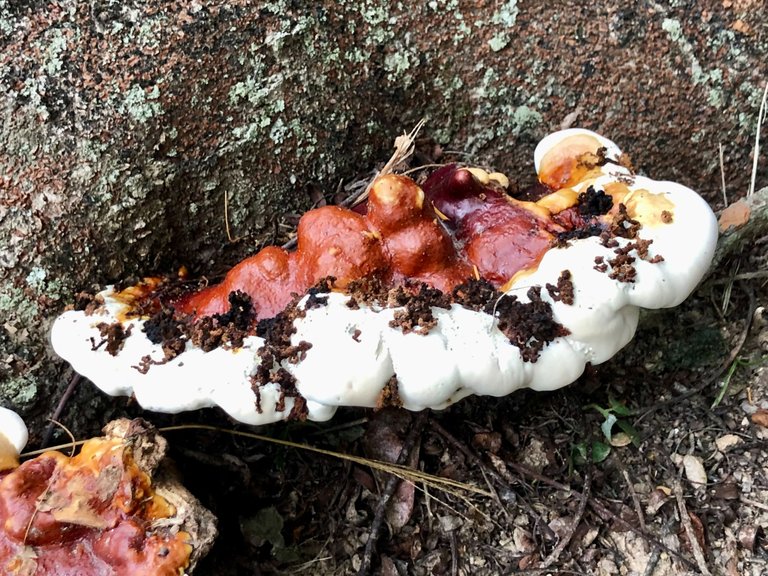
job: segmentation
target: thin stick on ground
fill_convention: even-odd
[[[646,567],[643,573],[643,576],[652,576],[659,561],[661,554],[661,549],[655,546],[652,550],[647,562]]]
[[[457,540],[456,535],[454,530],[450,530],[449,534],[451,550],[451,570],[450,572],[451,576],[458,576],[459,572],[458,551]]]
[[[559,560],[560,555],[570,543],[582,519],[588,502],[590,498],[591,484],[591,476],[588,470],[585,473],[582,495],[576,514],[564,537],[560,540],[548,557],[542,563],[541,568],[547,568]]]
[[[724,160],[723,147],[721,142],[718,145],[719,156],[719,160],[721,179],[721,189],[723,197],[724,207],[728,207],[727,193],[726,188],[726,182],[724,166]]]
[[[704,576],[712,576],[708,567],[704,553],[694,531],[690,517],[684,499],[680,483],[676,481],[674,489],[679,512],[682,524],[691,547],[698,569]]]
[[[628,489],[630,493],[636,515],[638,519],[638,524],[643,531],[647,531],[642,505],[634,488],[634,486],[626,466],[623,461],[620,455],[615,454],[614,459],[618,466],[621,472]]]
[[[629,530],[647,540],[653,545],[658,547],[672,556],[691,569],[697,569],[697,564],[679,552],[673,549],[668,546],[652,533],[639,529],[611,510],[594,497],[591,496],[586,498],[590,507],[599,515],[608,517],[626,530]],[[578,498],[585,498],[584,494],[568,486],[535,471],[530,469],[523,465],[508,461],[507,466],[520,475],[525,476],[566,492]]]
[[[383,524],[386,509],[400,481],[399,477],[392,475],[387,482],[379,500],[366,544],[360,568],[356,576],[365,576],[369,573],[374,550]],[[405,440],[397,461],[397,465],[404,465],[409,459],[412,451],[423,430],[428,418],[428,411],[424,410],[417,415]]]
[[[49,445],[52,438],[53,432],[64,410],[68,402],[82,378],[79,374],[73,372],[67,387],[61,397],[53,413],[49,419],[50,422],[44,432],[41,444],[41,448],[45,448]]]
[[[497,471],[486,463],[463,443],[457,439],[434,419],[430,419],[430,427],[464,455],[501,486],[509,492],[514,492],[510,483]],[[554,539],[556,536],[554,532],[541,518],[531,505],[526,502],[522,498],[518,497],[517,501],[518,505],[522,508],[537,521],[537,523],[548,538]]]
[[[767,81],[763,94],[758,114],[757,125],[755,133],[755,142],[753,152],[753,163],[749,188],[747,194],[747,198],[753,195],[755,191],[756,179],[759,158],[761,129],[766,115],[766,105],[768,101],[768,83]]]

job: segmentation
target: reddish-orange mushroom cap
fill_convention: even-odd
[[[156,493],[149,476],[134,460],[129,442],[121,438],[98,438],[86,442],[79,454],[71,458],[58,452],[47,452],[13,470],[0,474],[0,573],[8,575],[65,576],[84,576],[99,575],[132,576],[143,574],[155,576],[178,576],[188,567],[192,550],[188,533],[171,528],[173,522],[167,522],[166,528],[157,528],[165,520],[172,520],[176,512],[173,506]]]

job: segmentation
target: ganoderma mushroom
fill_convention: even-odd
[[[144,408],[168,413],[217,405],[238,421],[259,425],[289,418],[329,419],[339,406],[401,405],[408,409],[443,408],[470,394],[502,396],[524,387],[548,391],[575,381],[587,365],[605,362],[630,341],[637,327],[639,308],[667,308],[682,303],[702,278],[712,258],[717,237],[716,219],[707,203],[687,186],[637,176],[619,148],[611,141],[588,130],[576,129],[552,133],[537,146],[534,157],[539,184],[514,197],[507,193],[505,176],[450,164],[434,172],[421,187],[405,176],[390,174],[375,180],[362,213],[335,206],[314,209],[301,218],[294,253],[271,246],[235,266],[218,285],[185,291],[171,282],[155,278],[121,291],[108,286],[88,307],[63,313],[52,328],[53,347],[79,371],[110,395],[133,395]]]
[[[166,441],[143,421],[122,419],[106,425],[104,437],[87,440],[77,455],[71,457],[56,451],[48,451],[15,467],[0,472],[0,573],[4,575],[69,576],[178,576],[192,571],[197,561],[208,551],[216,535],[215,519],[194,497],[166,473],[159,479],[152,477],[164,459]]]

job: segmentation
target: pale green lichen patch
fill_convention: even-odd
[[[120,108],[121,112],[126,113],[137,122],[145,124],[154,118],[163,114],[162,106],[159,101],[160,93],[159,85],[154,85],[151,89],[147,90],[143,88],[139,85],[135,84],[128,89],[124,95]]]
[[[512,33],[511,29],[515,26],[519,11],[517,4],[517,0],[511,0],[502,4],[499,8],[491,17],[490,22],[493,27],[498,29],[488,43],[491,48],[495,53],[505,48],[512,41]]]
[[[43,68],[49,75],[54,76],[58,74],[61,70],[63,65],[63,57],[67,49],[67,41],[60,30],[54,29],[51,33],[45,53]]]
[[[6,319],[13,324],[18,324],[22,326],[30,326],[34,325],[40,313],[40,309],[36,301],[28,295],[23,290],[8,285],[0,286],[0,316]]]
[[[517,135],[525,131],[533,128],[541,124],[543,120],[542,114],[526,105],[516,107],[512,115],[513,134]]]
[[[693,45],[689,41],[683,32],[682,26],[679,20],[672,18],[665,18],[662,23],[662,28],[673,42],[677,45],[682,54],[687,58],[690,67],[691,79],[695,85],[705,85],[709,87],[708,102],[712,107],[718,108],[722,108],[724,101],[722,79],[722,72],[717,69],[709,71],[705,71],[700,62]]]
[[[412,81],[412,76],[407,73],[410,69],[412,65],[412,59],[417,59],[418,55],[409,53],[408,49],[404,46],[398,46],[398,49],[386,55],[384,61],[384,68],[388,71],[387,79],[392,82],[398,81],[405,86],[409,86]]]
[[[38,386],[36,380],[32,377],[28,375],[23,375],[5,379],[4,381],[0,382],[0,395],[4,401],[18,409],[22,410],[28,407],[35,401],[38,390]]]

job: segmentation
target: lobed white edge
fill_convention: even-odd
[[[643,226],[639,237],[651,241],[649,256],[661,255],[664,260],[656,264],[636,259],[637,279],[632,283],[620,282],[595,269],[596,256],[609,260],[616,255],[595,237],[571,241],[567,248],[548,250],[536,271],[515,283],[508,292],[525,302],[528,287],[555,284],[563,271],[569,269],[574,289],[573,305],[555,301],[543,287],[541,297],[552,305],[554,318],[571,333],[546,345],[536,362],[524,362],[519,350],[499,331],[492,316],[453,304],[449,310],[433,308],[438,324],[424,336],[388,326],[397,309],[376,309],[363,305],[355,311],[346,306],[349,295],[329,293],[327,305],[306,310],[305,316],[294,321],[293,345],[303,341],[313,344],[302,361],[282,364],[296,379],[298,390],[307,401],[308,418],[319,421],[331,418],[338,406],[375,407],[392,376],[397,376],[397,395],[406,409],[443,408],[470,394],[503,396],[521,388],[553,390],[577,380],[587,363],[598,364],[609,359],[632,339],[637,326],[640,307],[656,309],[678,305],[691,293],[705,273],[713,255],[717,237],[717,224],[711,209],[699,195],[683,185],[633,176],[629,188],[664,195],[674,206],[673,225]],[[65,312],[54,323],[51,338],[55,351],[108,395],[132,395],[147,410],[173,413],[218,405],[233,418],[248,424],[265,424],[288,418],[294,401],[286,397],[284,410],[278,410],[280,391],[275,383],[260,388],[259,411],[250,379],[258,367],[262,339],[251,335],[240,349],[219,348],[206,353],[187,342],[186,352],[167,363],[151,366],[145,375],[133,368],[145,354],[159,361],[164,356],[160,345],[154,345],[142,334],[143,319],[125,321],[133,329],[119,354],[113,357],[102,348],[93,351],[92,341],[99,342],[98,322],[116,322],[122,308],[108,289],[101,293],[106,301],[100,316],[75,311]],[[576,191],[628,176],[626,169],[613,167],[594,180],[577,185]],[[576,129],[548,135],[537,147],[537,159]],[[622,153],[613,142],[591,132],[613,153]],[[631,241],[618,238],[621,247]]]

